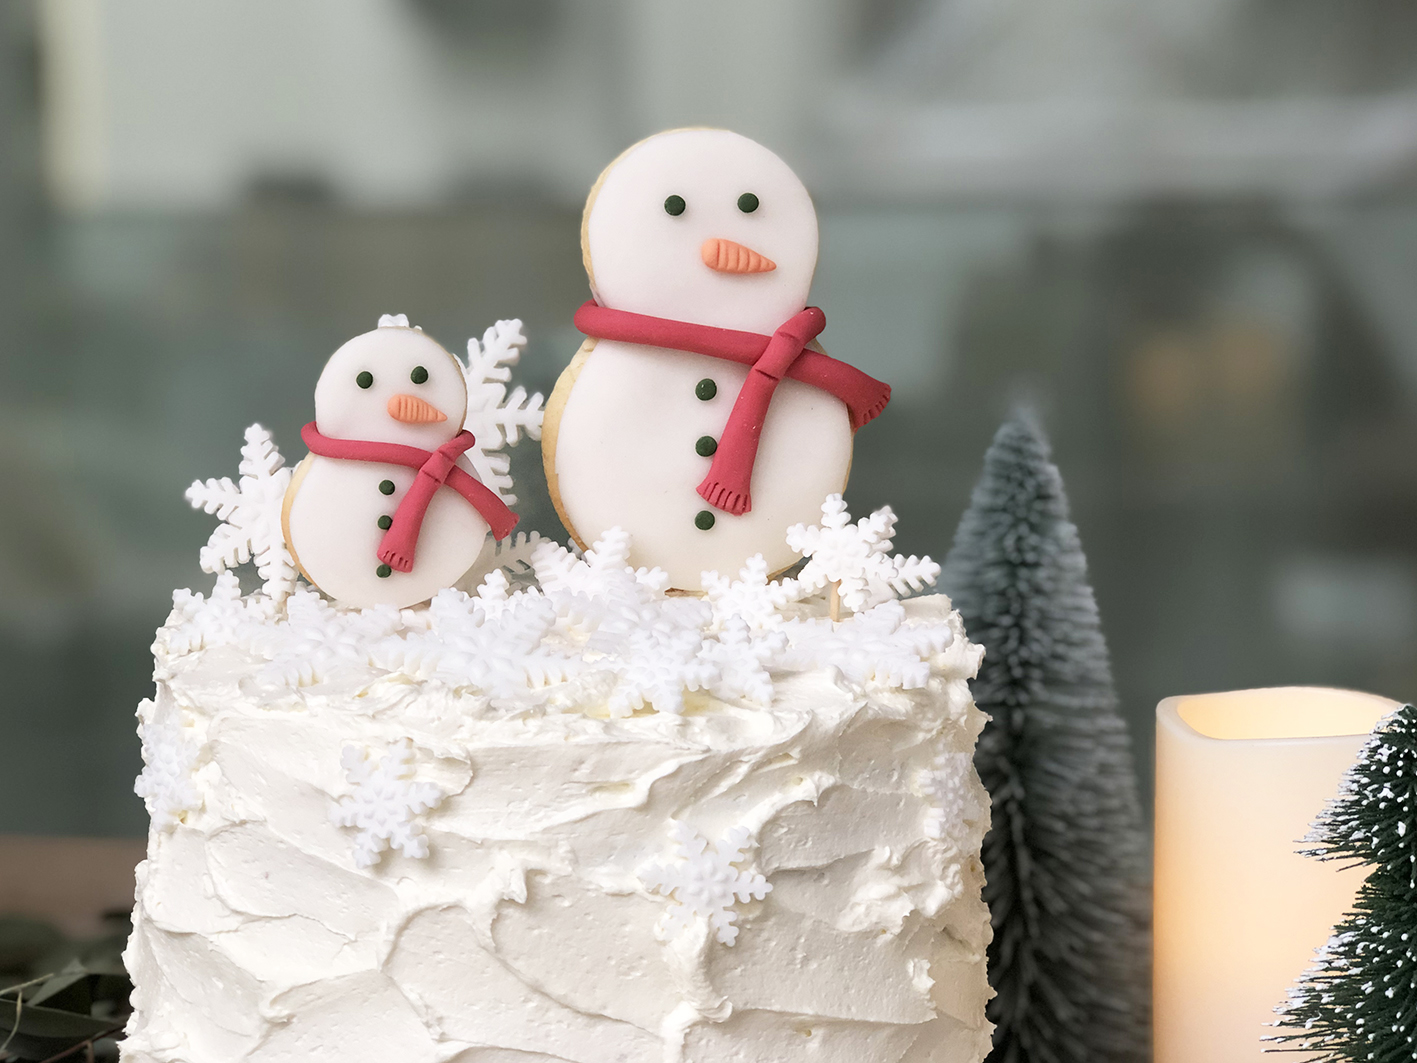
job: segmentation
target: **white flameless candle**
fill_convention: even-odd
[[[1154,1008],[1155,1063],[1256,1063],[1310,1058],[1304,1055],[1267,1056],[1264,1042],[1274,1011],[1352,901],[1365,872],[1297,855],[1314,817],[1333,796],[1371,729],[1399,704],[1381,697],[1341,690],[1294,687],[1168,698],[1157,709]]]

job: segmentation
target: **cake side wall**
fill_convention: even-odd
[[[781,677],[772,710],[745,708],[692,694],[685,716],[648,713],[617,721],[574,713],[517,719],[485,719],[469,697],[352,667],[336,682],[270,693],[250,680],[260,662],[230,647],[167,657],[158,640],[158,692],[143,722],[180,718],[193,746],[200,803],[169,831],[155,828],[139,876],[135,929],[127,956],[138,989],[124,1059],[133,1063],[258,1063],[315,1058],[443,1063],[707,1063],[720,1060],[903,1063],[977,1063],[990,1047],[983,1013],[988,914],[980,900],[979,842],[987,823],[987,798],[970,768],[966,787],[942,792],[942,768],[970,755],[982,721],[964,683],[978,659],[961,632],[924,690],[850,692],[825,670]],[[355,868],[355,830],[332,823],[329,810],[352,788],[341,758],[347,748],[380,755],[411,739],[415,778],[447,795],[420,818],[430,851],[425,860],[386,851],[370,869]],[[705,918],[672,919],[682,898],[652,888],[654,867],[682,882],[706,855],[739,847],[728,868],[743,881],[761,873],[771,891],[720,907],[726,929]]]

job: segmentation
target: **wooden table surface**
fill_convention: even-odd
[[[146,839],[125,838],[81,838],[0,834],[0,915],[22,915],[49,921],[71,936],[83,937],[99,932],[103,913],[131,909],[135,885],[134,868],[146,853]]]

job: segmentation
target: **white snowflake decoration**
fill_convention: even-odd
[[[455,689],[471,689],[486,695],[494,707],[510,711],[537,703],[542,688],[569,679],[582,665],[581,657],[550,645],[548,638],[558,619],[555,607],[537,590],[506,595],[506,577],[498,570],[490,574],[476,597],[451,588],[439,592],[428,605],[428,630],[389,638],[373,649],[372,658],[379,666],[424,680],[436,679]]]
[[[753,842],[751,832],[745,827],[731,827],[718,842],[712,842],[684,822],[675,822],[672,831],[674,846],[673,863],[646,865],[639,874],[645,887],[675,901],[665,913],[663,924],[665,932],[673,934],[692,928],[696,920],[705,920],[721,944],[733,946],[738,933],[736,903],[763,899],[773,888],[762,874],[735,866],[746,862]]]
[[[606,531],[582,557],[554,542],[544,542],[532,554],[532,565],[541,589],[554,600],[594,611],[598,616],[637,611],[661,596],[668,583],[668,576],[661,569],[633,568],[629,566],[630,536],[622,529],[615,527]]]
[[[714,674],[709,686],[715,696],[725,700],[747,700],[765,708],[771,704],[774,690],[770,671],[787,646],[787,637],[780,631],[754,632],[744,618],[730,615],[716,638],[703,640],[699,655],[700,660],[711,666]]]
[[[660,569],[632,569],[628,564],[630,537],[620,528],[611,528],[580,558],[561,546],[546,542],[533,554],[533,565],[540,587],[555,608],[563,627],[586,635],[584,649],[590,669],[614,675],[614,685],[606,703],[612,717],[625,717],[647,704],[657,712],[682,713],[684,692],[710,688],[720,677],[713,662],[703,657],[704,631],[712,616],[710,605],[697,599],[665,597],[668,576]]]
[[[199,809],[203,802],[193,777],[202,745],[191,739],[175,711],[161,712],[151,700],[145,699],[138,708],[144,767],[134,783],[134,792],[144,800],[154,828],[160,831],[172,831],[189,813]]]
[[[313,589],[302,588],[296,590],[285,602],[285,619],[272,626],[266,626],[254,642],[258,650],[270,658],[270,663],[262,670],[261,679],[266,682],[291,687],[304,687],[330,679],[342,666],[370,663],[370,647],[402,627],[400,612],[391,606],[375,606],[361,610],[338,608]]]
[[[509,457],[500,451],[518,443],[523,432],[535,441],[541,438],[543,396],[539,392],[530,396],[520,384],[507,393],[512,365],[517,363],[526,344],[521,320],[500,320],[486,330],[480,343],[474,338],[468,340],[465,370],[469,405],[463,427],[474,435],[476,442],[467,454],[480,480],[510,504],[515,503]]]
[[[476,565],[456,583],[458,589],[481,593],[480,588],[490,575],[501,574],[506,586],[528,586],[535,582],[535,576],[532,566],[532,558],[539,547],[548,540],[535,531],[515,533],[507,539],[493,542],[491,551],[484,550]]]
[[[856,613],[935,582],[941,567],[928,557],[892,555],[890,551],[896,517],[888,505],[853,525],[841,494],[833,494],[823,502],[821,526],[794,525],[787,531],[786,541],[793,550],[810,559],[798,575],[798,581],[807,590],[819,590],[833,583],[839,584],[841,603]]]
[[[416,761],[412,740],[403,738],[375,765],[367,751],[351,746],[343,750],[341,761],[348,781],[354,788],[353,793],[341,797],[330,813],[331,820],[339,826],[357,828],[354,856],[356,866],[364,869],[376,864],[385,850],[395,848],[408,857],[423,859],[429,855],[429,845],[418,816],[439,806],[446,794],[434,783],[415,781]]]
[[[169,654],[180,655],[219,646],[248,643],[267,627],[276,612],[274,601],[263,595],[242,596],[238,578],[232,571],[219,574],[208,597],[185,588],[173,591],[173,610],[164,628]]]
[[[712,608],[714,629],[720,629],[732,618],[741,618],[753,632],[779,628],[784,621],[779,610],[790,603],[798,601],[808,593],[795,579],[770,580],[767,563],[761,553],[748,560],[735,581],[714,571],[702,572],[701,585]]]
[[[970,783],[974,758],[969,753],[942,751],[936,755],[932,768],[920,771],[917,783],[920,792],[930,800],[924,828],[927,836],[937,840],[947,840],[962,849],[972,847],[970,843],[982,814]]]
[[[953,631],[944,623],[907,624],[904,607],[897,601],[888,601],[838,624],[823,618],[790,621],[782,628],[790,643],[779,659],[784,668],[803,671],[818,667],[835,667],[847,681],[861,688],[870,682],[909,689],[925,687],[931,672],[930,658],[944,651],[953,641]]]
[[[684,692],[711,688],[720,677],[713,661],[700,655],[705,644],[701,628],[709,612],[702,602],[680,599],[663,601],[657,609],[646,610],[641,619],[621,624],[605,623],[588,641],[587,648],[604,654],[597,663],[616,674],[616,684],[607,704],[611,717],[624,717],[647,705],[660,713],[681,714],[684,709]]]
[[[239,481],[235,483],[228,477],[193,482],[184,495],[194,507],[217,516],[221,522],[198,555],[202,570],[217,574],[254,559],[267,596],[279,603],[294,589],[297,574],[294,561],[285,543],[281,520],[282,506],[291,475],[269,432],[258,424],[247,427],[239,465]]]
[[[410,326],[408,317],[404,314],[385,314],[380,316],[378,323],[378,328],[395,327],[407,328],[412,327],[421,331],[417,326]]]

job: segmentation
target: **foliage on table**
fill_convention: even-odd
[[[112,932],[92,941],[73,942],[47,924],[17,917],[0,917],[0,1061],[112,1060],[117,1058],[116,1041],[128,1017],[131,985],[120,955],[129,929],[126,915],[112,919]]]
[[[975,762],[994,805],[983,856],[994,935],[988,956],[989,979],[998,994],[987,1007],[996,1029],[990,1063],[1143,1063],[1149,1059],[1150,857],[1127,728],[1118,710],[1107,650],[1076,527],[1071,521],[1061,478],[1040,427],[1017,412],[998,430],[939,582],[961,613],[970,638],[987,651],[973,690],[977,705],[993,717],[980,736]]]
[[[1343,780],[1338,795],[1315,822],[1305,855],[1372,869],[1358,891],[1353,908],[1336,927],[1314,963],[1278,1010],[1281,1033],[1271,1038],[1291,1049],[1317,1053],[1303,1057],[1316,1063],[1408,1063],[1417,1058],[1417,708],[1408,703],[1380,724]]]

